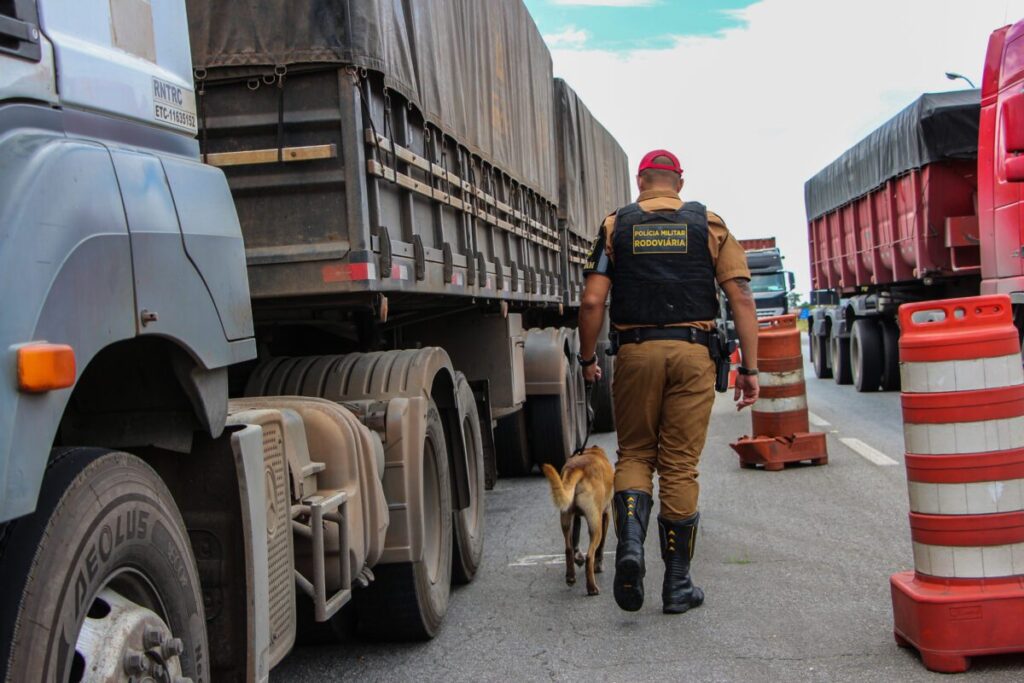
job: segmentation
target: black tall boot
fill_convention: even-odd
[[[692,517],[682,520],[669,520],[659,515],[658,520],[662,557],[665,562],[665,571],[662,594],[663,600],[663,612],[667,614],[679,614],[702,604],[704,600],[704,592],[698,587],[694,586],[690,574],[690,562],[693,556],[699,520],[699,513],[695,513]]]
[[[613,504],[617,542],[613,591],[616,602],[622,610],[637,611],[642,607],[644,596],[643,580],[645,575],[644,544],[653,500],[649,494],[635,490],[627,490],[615,493]]]

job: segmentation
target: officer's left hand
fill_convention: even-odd
[[[603,374],[600,365],[595,363],[582,369],[584,380],[589,383],[593,383],[601,379]]]
[[[759,384],[757,375],[737,375],[735,383],[735,387],[734,398],[738,411],[755,403],[759,396]]]

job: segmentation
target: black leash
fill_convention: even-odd
[[[585,438],[582,443],[571,455],[575,456],[584,452],[591,437],[594,419],[594,412],[591,403],[593,388],[596,382],[585,382],[585,404],[587,420],[587,426]]]

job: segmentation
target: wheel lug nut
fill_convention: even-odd
[[[123,664],[126,673],[130,675],[144,673],[146,669],[146,659],[142,653],[134,651],[128,651],[125,655]]]
[[[163,640],[163,634],[160,628],[152,626],[147,626],[144,631],[143,640],[144,648],[147,649],[153,648],[159,646]]]
[[[167,638],[164,642],[161,648],[161,654],[165,660],[181,655],[183,651],[183,641],[179,638]]]

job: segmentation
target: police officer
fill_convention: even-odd
[[[735,391],[737,410],[753,404],[758,398],[756,312],[745,254],[722,220],[699,203],[680,200],[684,174],[676,156],[664,149],[649,152],[640,163],[637,179],[639,199],[606,218],[585,269],[586,280],[579,320],[581,344],[580,361],[587,382],[601,378],[595,347],[610,290],[612,335],[619,338],[613,392],[619,450],[615,476],[614,514],[617,537],[614,596],[622,610],[636,611],[643,605],[644,545],[652,503],[652,474],[658,471],[661,509],[657,519],[665,570],[662,593],[664,613],[682,613],[703,603],[703,591],[691,583],[690,570],[698,523],[698,466],[714,401],[715,365],[709,353],[719,307],[718,285],[730,301],[743,356]]]

